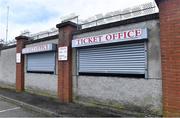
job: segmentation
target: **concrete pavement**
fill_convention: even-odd
[[[129,116],[127,117],[134,116],[144,116],[143,114],[137,113],[127,112],[105,108],[101,108],[93,106],[86,106],[81,104],[73,103],[67,103],[69,104],[59,102],[58,100],[54,98],[37,95],[26,92],[23,92],[19,93],[14,90],[0,88],[0,98],[4,100],[20,106],[24,108],[44,114],[48,116],[56,116],[75,117],[122,117]]]
[[[30,110],[23,108],[20,106],[7,102],[1,99],[0,100],[0,117],[45,117],[46,115],[41,113]]]

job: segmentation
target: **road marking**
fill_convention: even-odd
[[[3,110],[1,110],[0,113],[8,111],[17,110],[15,109],[20,109],[20,107],[16,107],[14,108]]]

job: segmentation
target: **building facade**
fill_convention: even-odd
[[[86,104],[92,104],[100,106],[131,111],[157,115],[178,116],[178,106],[176,103],[170,104],[175,98],[178,104],[178,96],[171,92],[171,87],[173,88],[179,77],[176,73],[179,72],[178,63],[179,62],[178,53],[172,53],[171,48],[176,48],[177,51],[179,46],[178,42],[174,47],[168,42],[172,38],[166,39],[166,35],[169,30],[165,30],[166,23],[164,21],[167,7],[175,6],[180,1],[174,0],[171,2],[168,0],[163,1],[159,1],[158,4],[160,7],[160,13],[156,13],[106,24],[83,29],[79,29],[80,26],[69,21],[55,25],[59,31],[58,35],[49,36],[36,40],[31,40],[29,37],[23,36],[16,37],[17,43],[16,45],[5,47],[1,47],[0,58],[0,86],[3,87],[16,89],[19,92],[26,90],[34,93],[58,98],[62,102],[76,102]],[[177,23],[177,30],[179,25],[178,26],[177,20],[170,20],[167,13],[167,22],[171,23],[167,26],[171,28],[171,24]],[[176,64],[172,66],[166,63],[172,62],[170,58],[167,58],[168,55],[174,59]],[[175,79],[175,83],[171,84],[170,75]],[[175,30],[176,34],[172,33],[177,39],[178,39],[178,34]],[[174,74],[170,73],[169,69],[172,69]],[[177,86],[173,90],[179,91]],[[176,16],[179,16],[177,9],[173,11],[177,11]],[[174,15],[173,18],[177,19]],[[174,67],[177,69],[174,71]]]
[[[3,62],[8,58],[12,59],[13,65],[7,66],[9,67],[14,66],[13,77],[6,77],[5,82],[3,77],[1,77],[3,83],[11,84],[12,88],[16,82],[16,88],[20,91],[24,90],[39,94],[47,95],[52,97],[63,96],[68,93],[69,97],[68,101],[74,101],[84,103],[97,103],[119,109],[129,109],[136,110],[137,108],[142,112],[152,111],[155,113],[161,114],[162,108],[162,103],[161,99],[162,95],[161,65],[160,52],[159,23],[158,14],[154,14],[152,15],[144,16],[137,18],[102,25],[80,30],[76,30],[76,24],[71,24],[74,29],[72,36],[69,40],[73,42],[69,44],[69,48],[65,43],[64,38],[61,39],[61,32],[57,35],[36,40],[29,40],[28,37],[16,37],[17,42],[17,46],[7,49],[2,49],[2,53],[10,50],[13,55],[2,55],[6,58],[1,58]],[[62,68],[58,66],[64,65],[69,58],[69,70],[72,74],[68,74],[72,80],[67,83],[61,83],[65,81],[62,76],[67,76],[62,74],[67,72],[63,70],[67,67]],[[65,55],[68,50],[72,50],[71,54]],[[20,75],[19,80],[17,76],[15,82],[15,75]],[[64,27],[60,26],[59,30],[64,30]],[[66,86],[69,86],[71,90],[66,90]],[[3,63],[2,67],[6,66],[5,63]],[[2,72],[2,76],[6,76]],[[14,82],[9,83],[9,80]],[[14,73],[17,68],[16,74]],[[21,66],[16,68],[15,66]],[[17,50],[15,55],[16,48]]]

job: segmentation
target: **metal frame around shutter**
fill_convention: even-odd
[[[147,50],[146,42],[140,42],[142,43],[137,42],[139,43],[125,44],[121,45],[105,46],[88,47],[84,48],[79,48],[77,52],[78,60],[77,64],[78,62],[77,69],[78,67],[78,72],[83,73],[107,73],[112,74],[110,73],[119,74],[145,74],[145,78],[147,78],[147,54],[146,50]]]
[[[51,72],[55,73],[55,52],[44,52],[42,53],[38,53],[28,54],[27,57],[27,71],[34,72]]]

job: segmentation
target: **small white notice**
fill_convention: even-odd
[[[21,63],[21,53],[16,53],[16,63]]]
[[[58,59],[59,61],[63,61],[67,60],[68,56],[68,47],[66,46],[62,47],[59,47],[58,50]]]

